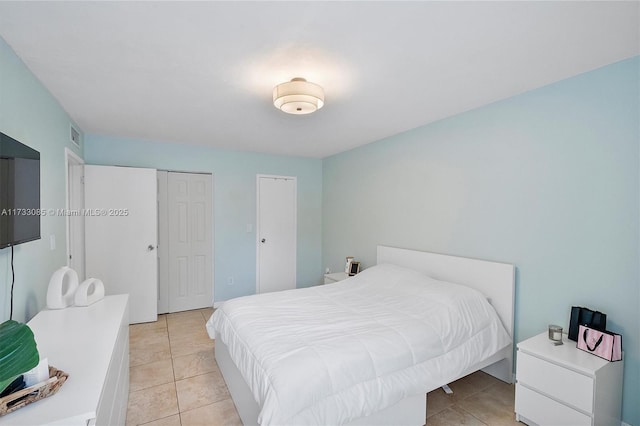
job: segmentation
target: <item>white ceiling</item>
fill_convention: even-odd
[[[86,133],[209,145],[221,148],[313,157],[328,156],[639,54],[639,2],[397,2],[144,2],[0,2],[0,34]],[[272,107],[272,86],[299,76],[324,86],[327,105],[313,115],[291,116]]]

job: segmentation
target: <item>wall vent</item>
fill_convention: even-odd
[[[80,134],[78,130],[72,125],[70,125],[70,138],[71,142],[79,148],[80,146]]]

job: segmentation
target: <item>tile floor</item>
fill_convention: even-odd
[[[214,342],[206,334],[205,323],[212,313],[212,308],[162,315],[153,323],[130,325],[130,391],[126,425],[169,426],[204,425],[209,426],[242,424],[214,359]],[[441,388],[428,394],[427,415],[427,426],[454,425],[517,425],[513,411],[514,403],[514,386],[505,384],[481,371],[449,384],[454,393],[447,396]]]
[[[242,425],[214,358],[214,341],[209,338],[206,332],[205,323],[212,314],[212,308],[162,315],[153,323],[130,325],[130,391],[126,425],[170,426],[207,425]]]

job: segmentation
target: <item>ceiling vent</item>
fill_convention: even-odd
[[[70,125],[70,138],[71,142],[79,148],[80,146],[80,134],[78,130],[72,125]]]

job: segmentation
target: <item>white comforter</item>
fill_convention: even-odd
[[[405,397],[428,392],[458,377],[471,366],[509,345],[511,341],[494,310],[480,293],[466,287],[434,280],[420,273],[390,265],[378,265],[346,280],[330,285],[243,297],[225,302],[208,321],[207,329],[227,345],[231,356],[261,408],[259,422],[263,425],[341,424],[393,405]]]

